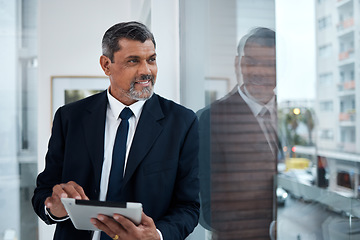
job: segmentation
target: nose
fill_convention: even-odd
[[[151,74],[151,67],[147,61],[144,61],[139,67],[138,71],[139,75],[146,75]]]

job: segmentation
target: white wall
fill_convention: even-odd
[[[42,171],[44,167],[44,159],[47,149],[47,145],[51,129],[51,76],[104,76],[99,64],[99,58],[101,54],[101,42],[103,34],[109,27],[118,22],[133,20],[143,20],[144,8],[138,4],[149,3],[145,1],[117,0],[104,0],[100,1],[90,0],[39,0],[38,37],[38,60],[39,64],[38,103],[38,170]],[[158,45],[157,50],[159,72],[155,90],[159,94],[178,102],[179,98],[178,33],[178,8],[176,0],[151,0],[151,28],[154,33]],[[49,227],[40,221],[39,230],[40,240],[52,239],[53,226]]]
[[[155,91],[165,97],[173,100],[179,102],[180,98],[179,89],[179,20],[178,14],[179,10],[178,0],[152,0],[151,9],[151,29],[155,37],[157,44],[158,77]]]

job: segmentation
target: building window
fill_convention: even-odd
[[[319,31],[325,30],[327,28],[331,27],[332,23],[331,16],[325,16],[327,17],[320,18],[318,21],[318,27]]]
[[[349,172],[345,171],[339,171],[337,174],[337,185],[342,187],[350,189],[354,189],[355,183],[354,178]]]
[[[324,129],[320,131],[320,138],[324,140],[333,140],[334,134],[333,135],[333,130],[329,129]]]
[[[341,143],[355,143],[356,139],[356,134],[354,130],[354,128],[350,127],[345,127],[343,128],[342,128],[340,132],[341,136],[340,135]]]
[[[340,82],[345,82],[345,73],[346,72],[342,71],[340,73]]]
[[[323,86],[324,85],[331,85],[333,82],[333,73],[322,73],[324,74],[320,74],[319,77],[319,84]]]
[[[350,72],[350,80],[355,80],[355,74],[353,70]]]
[[[320,102],[320,111],[329,112],[333,111],[333,102],[331,101],[322,101],[324,102]]]
[[[317,0],[318,4],[322,4],[328,0]]]
[[[332,51],[332,46],[331,44],[327,44],[327,45],[320,46],[319,49],[319,57],[324,58],[329,57],[331,55]]]

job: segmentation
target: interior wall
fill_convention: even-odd
[[[157,55],[158,73],[155,91],[166,98],[173,100],[179,103],[180,99],[179,87],[180,83],[179,62],[179,9],[178,0],[151,0],[151,28],[157,43]]]

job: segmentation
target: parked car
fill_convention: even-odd
[[[278,206],[284,206],[287,198],[288,198],[288,194],[283,188],[279,187],[276,189],[277,201]]]

